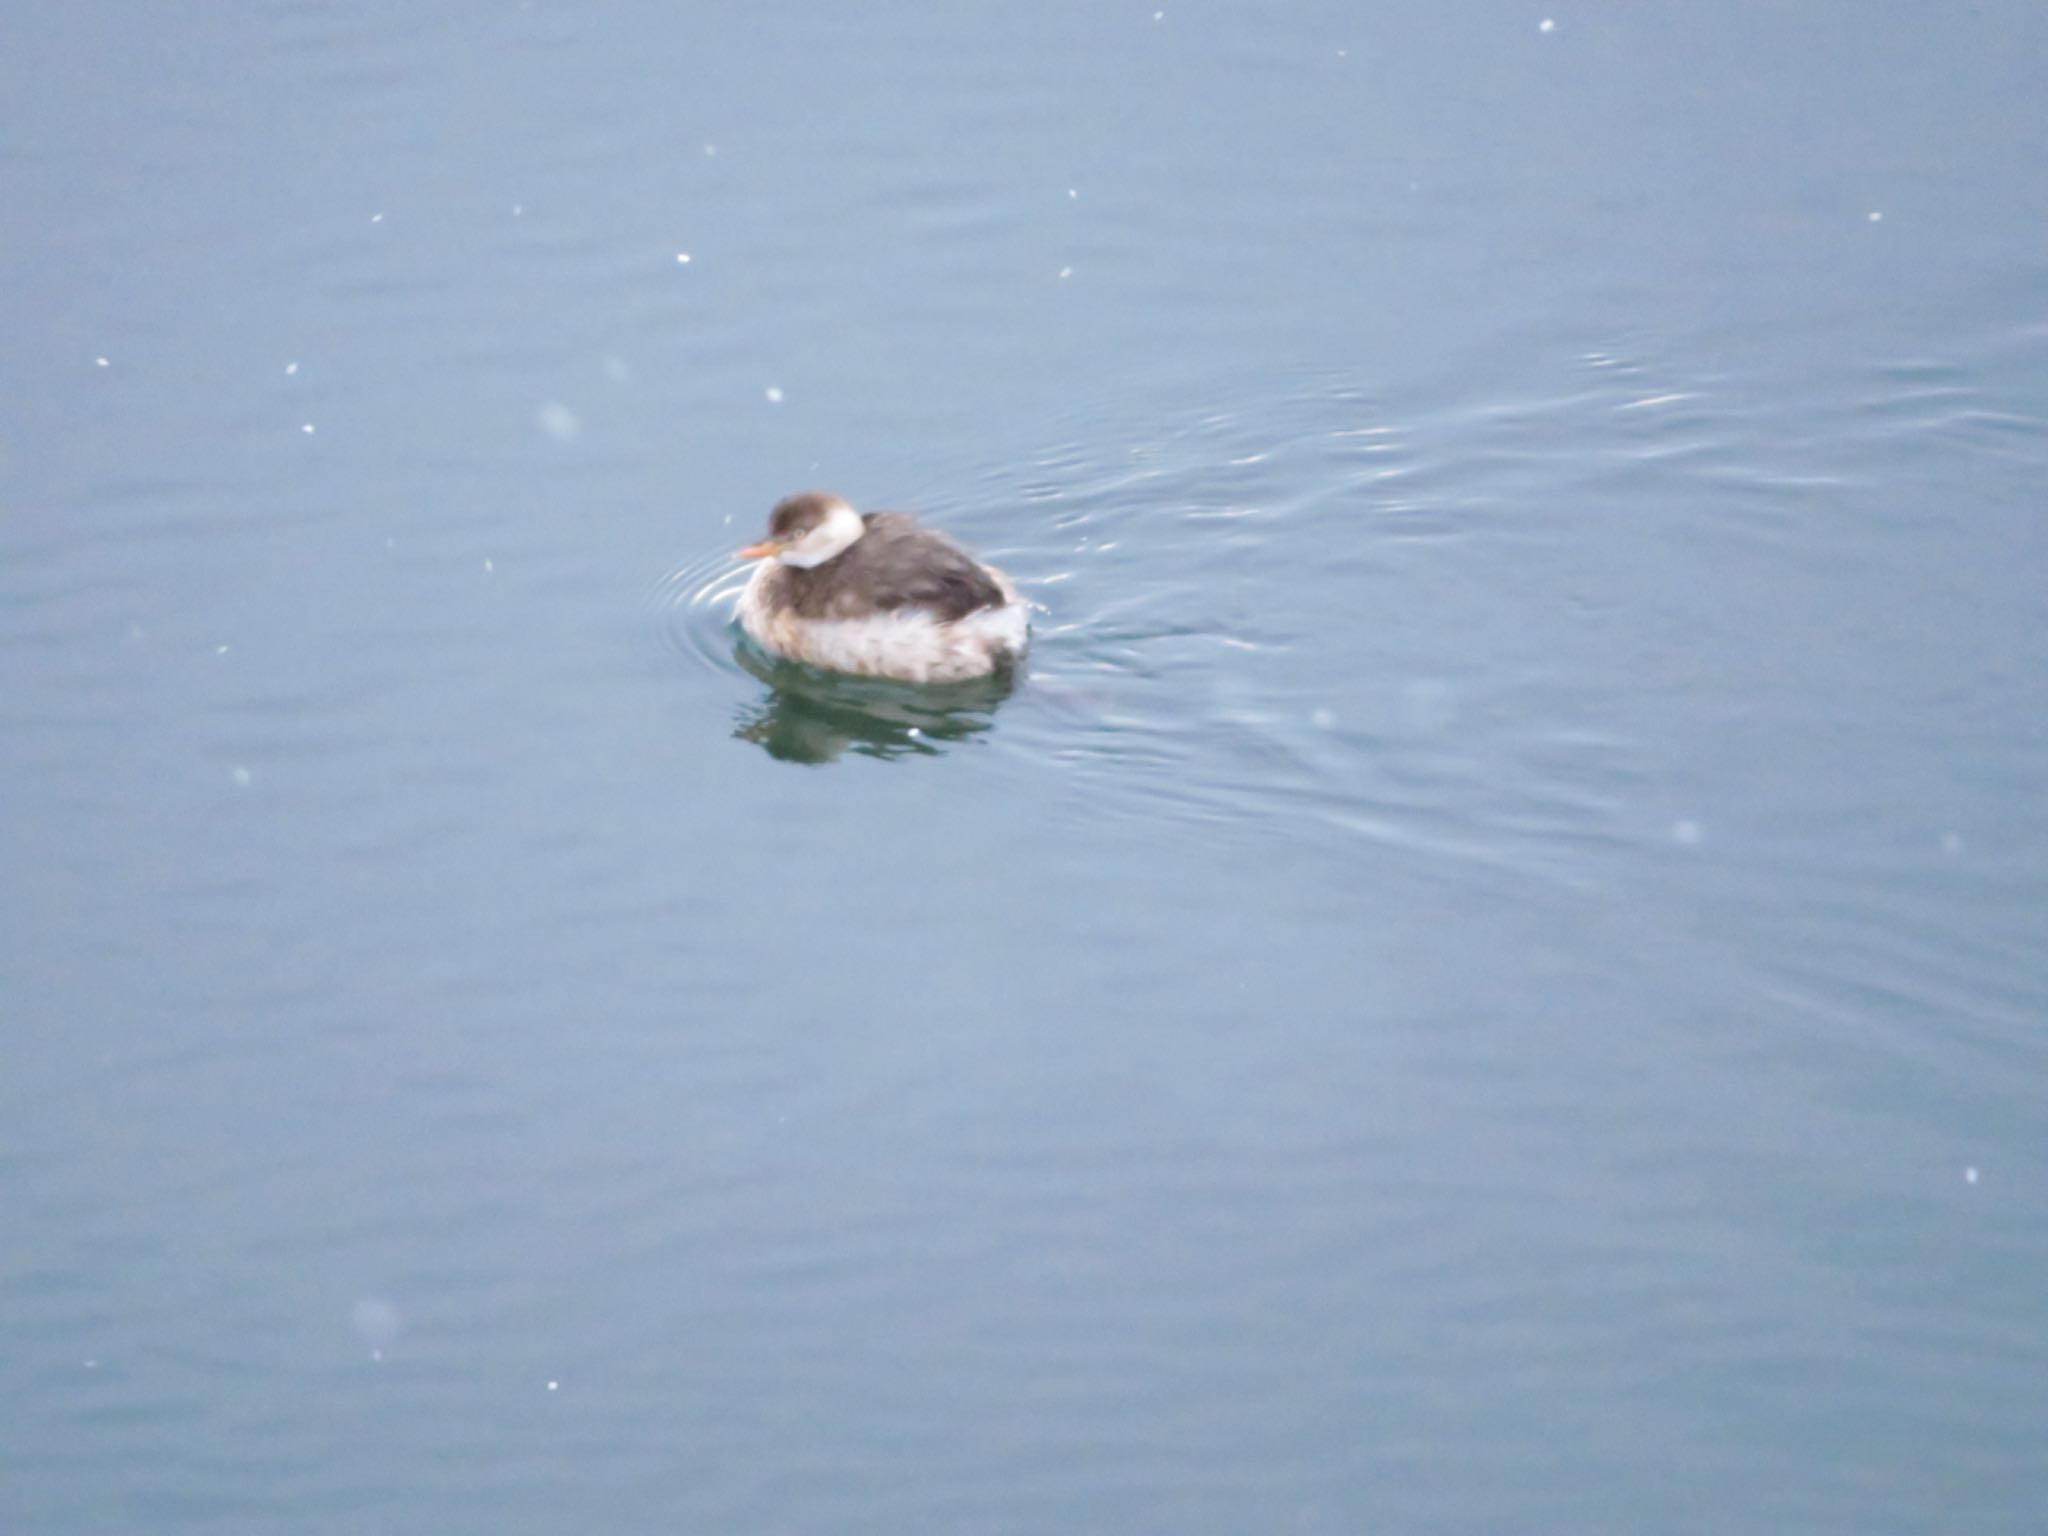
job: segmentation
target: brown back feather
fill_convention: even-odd
[[[1004,599],[1001,589],[982,567],[944,535],[923,528],[905,513],[877,513],[864,516],[867,532],[838,557],[808,571],[786,567],[777,573],[792,610],[800,617],[812,619],[847,618],[877,610],[924,609],[943,622],[953,622],[983,608],[1000,606]]]

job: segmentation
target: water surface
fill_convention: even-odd
[[[162,15],[93,4],[23,12],[0,47],[0,306],[0,1053],[0,1523],[26,1531],[2025,1531],[2048,1500],[2044,1005],[2048,319],[2038,10],[1724,7],[1698,16],[1133,5],[1004,10],[275,4]],[[919,513],[1011,571],[1039,607],[1032,660],[1014,692],[932,696],[762,666],[732,630],[733,559],[778,496],[811,484]]]

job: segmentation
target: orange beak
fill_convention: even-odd
[[[763,541],[741,548],[735,552],[737,558],[748,560],[756,560],[770,557],[777,552],[778,546],[773,539]]]

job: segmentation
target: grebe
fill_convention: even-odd
[[[956,681],[981,677],[1013,666],[1028,643],[1029,608],[1005,574],[972,558],[952,541],[901,513],[859,514],[837,494],[813,491],[789,496],[772,509],[767,538],[737,552],[741,558],[761,561],[740,597],[737,614],[746,633],[771,653],[823,668],[919,683]]]

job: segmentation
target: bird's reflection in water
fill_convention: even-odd
[[[735,647],[735,660],[769,688],[765,696],[741,708],[734,735],[757,744],[777,759],[814,764],[829,763],[849,751],[882,758],[936,754],[991,728],[996,708],[1014,689],[1014,678],[1006,674],[952,684],[916,685],[826,672],[767,656],[742,639]]]

